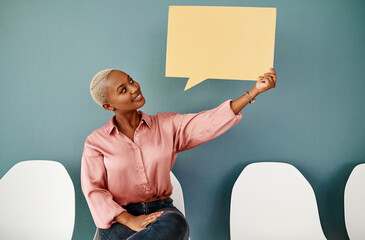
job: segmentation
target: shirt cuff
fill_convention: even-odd
[[[104,229],[109,229],[113,224],[117,222],[116,219],[119,215],[125,211],[127,211],[127,210],[120,206],[118,208],[114,210],[115,214],[114,213],[113,219],[112,219],[105,225],[101,223],[95,225],[99,228]]]

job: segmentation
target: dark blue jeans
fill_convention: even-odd
[[[140,203],[133,203],[123,206],[127,211],[129,213],[135,216],[143,214],[148,214],[162,210],[165,212],[145,228],[137,232],[118,222],[114,223],[109,229],[99,229],[99,239],[102,240],[152,240],[188,240],[190,232],[188,223],[185,217],[173,204],[173,199],[169,197],[170,198],[162,199],[156,201],[144,203],[144,205]]]

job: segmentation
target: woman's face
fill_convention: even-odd
[[[109,75],[104,84],[106,84],[107,92],[109,99],[109,103],[103,105],[104,108],[111,111],[118,111],[122,113],[130,112],[142,107],[145,103],[145,98],[144,98],[140,89],[140,85],[135,81],[127,74],[121,71],[117,70],[113,70]]]

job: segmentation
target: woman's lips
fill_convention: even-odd
[[[139,95],[132,100],[133,102],[138,101],[142,99],[142,95],[141,94],[137,94]]]

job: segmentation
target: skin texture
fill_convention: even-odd
[[[140,122],[141,117],[136,110],[140,108],[145,104],[145,100],[142,94],[139,84],[131,78],[128,74],[118,70],[113,70],[103,84],[106,86],[109,99],[108,103],[103,104],[103,108],[109,111],[114,111],[116,117],[116,121],[115,123],[119,131],[134,141],[134,133]],[[134,231],[139,231],[143,229],[158,218],[165,211],[159,211],[146,215],[143,214],[138,216],[132,215],[125,211],[116,217],[116,221],[127,226]],[[276,86],[276,81],[277,77],[274,68],[270,68],[270,71],[259,77],[259,79],[249,92],[252,99],[253,99],[258,95]],[[243,95],[231,102],[231,107],[234,113],[236,114],[242,110],[249,102],[249,98],[243,94]],[[138,101],[132,101],[137,95],[141,94],[142,98]],[[120,84],[124,84],[122,87],[118,88]]]

